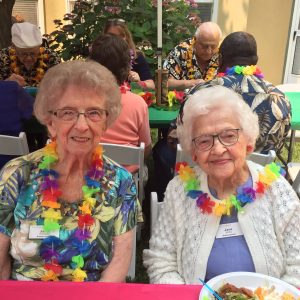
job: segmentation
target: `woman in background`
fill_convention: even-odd
[[[153,80],[149,66],[142,52],[137,50],[132,38],[132,36],[126,24],[125,20],[121,19],[110,19],[106,22],[103,33],[108,33],[119,36],[124,39],[127,43],[132,53],[131,54],[133,58],[132,67],[131,71],[129,73],[128,79],[129,81],[138,83],[143,89],[155,89],[155,85]]]

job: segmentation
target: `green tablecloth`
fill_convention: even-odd
[[[285,94],[288,98],[290,100],[291,106],[292,116],[291,125],[291,129],[294,130],[300,130],[300,92],[285,92]]]
[[[176,119],[177,115],[178,115],[179,109],[174,111],[160,110],[153,107],[149,107],[148,111],[149,115],[149,119],[150,127],[153,128],[167,128],[172,120]]]

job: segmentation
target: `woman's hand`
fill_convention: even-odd
[[[0,234],[0,280],[7,280],[10,278],[11,272],[11,258],[9,254],[10,242],[10,238],[7,236],[1,233]]]
[[[113,256],[111,261],[108,265],[106,269],[102,272],[100,280],[102,282],[125,282],[126,276],[128,272],[131,260],[132,255],[133,243],[134,234],[137,234],[133,228],[132,230],[120,235],[113,238]]]
[[[13,74],[5,80],[10,81],[15,81],[22,87],[23,87],[27,84],[26,83],[25,79],[21,76],[14,73]]]
[[[130,71],[129,74],[128,79],[132,82],[138,82],[140,81],[140,77],[138,73],[133,71]]]

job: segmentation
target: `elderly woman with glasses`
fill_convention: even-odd
[[[178,174],[168,185],[161,211],[150,242],[150,249],[144,251],[144,264],[147,268],[151,283],[200,284],[199,278],[206,281],[220,274],[237,271],[257,272],[279,278],[300,288],[300,201],[289,183],[280,174],[280,168],[274,163],[264,167],[247,160],[247,156],[253,151],[259,131],[257,116],[238,94],[225,87],[217,86],[198,91],[187,99],[183,109],[182,123],[178,125],[179,139],[183,149],[191,155],[196,165],[193,169],[183,161],[176,166]]]
[[[0,178],[0,279],[34,280],[99,281],[124,282],[130,264],[138,205],[135,185],[130,173],[103,155],[103,150],[99,143],[104,132],[117,118],[121,108],[120,101],[121,97],[119,87],[112,73],[96,62],[72,61],[55,66],[48,71],[41,83],[34,107],[35,115],[42,124],[46,125],[52,141],[44,148],[26,156],[12,160],[1,170]]]

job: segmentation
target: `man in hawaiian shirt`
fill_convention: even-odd
[[[168,86],[177,90],[190,88],[201,82],[213,79],[217,73],[218,63],[218,48],[222,35],[220,27],[216,23],[210,22],[203,22],[198,28],[194,37],[188,39],[182,42],[173,49],[169,54],[164,63],[163,68],[168,70],[169,74]]]
[[[274,150],[279,154],[284,142],[290,128],[291,114],[291,108],[290,103],[286,96],[271,83],[263,79],[263,75],[260,70],[256,65],[258,60],[256,40],[250,33],[240,31],[229,34],[223,41],[219,50],[221,58],[218,77],[206,83],[195,86],[190,92],[191,95],[197,90],[216,85],[221,85],[231,89],[242,96],[244,100],[257,114],[259,119],[260,133],[254,150],[257,152],[266,153],[270,150]]]
[[[12,46],[4,49],[0,50],[0,80],[7,80],[16,81],[21,86],[37,86],[43,77],[46,71],[51,67],[61,62],[60,59],[56,52],[41,46],[42,42],[42,37],[40,31],[37,26],[27,22],[13,24],[11,31],[12,35]]]

